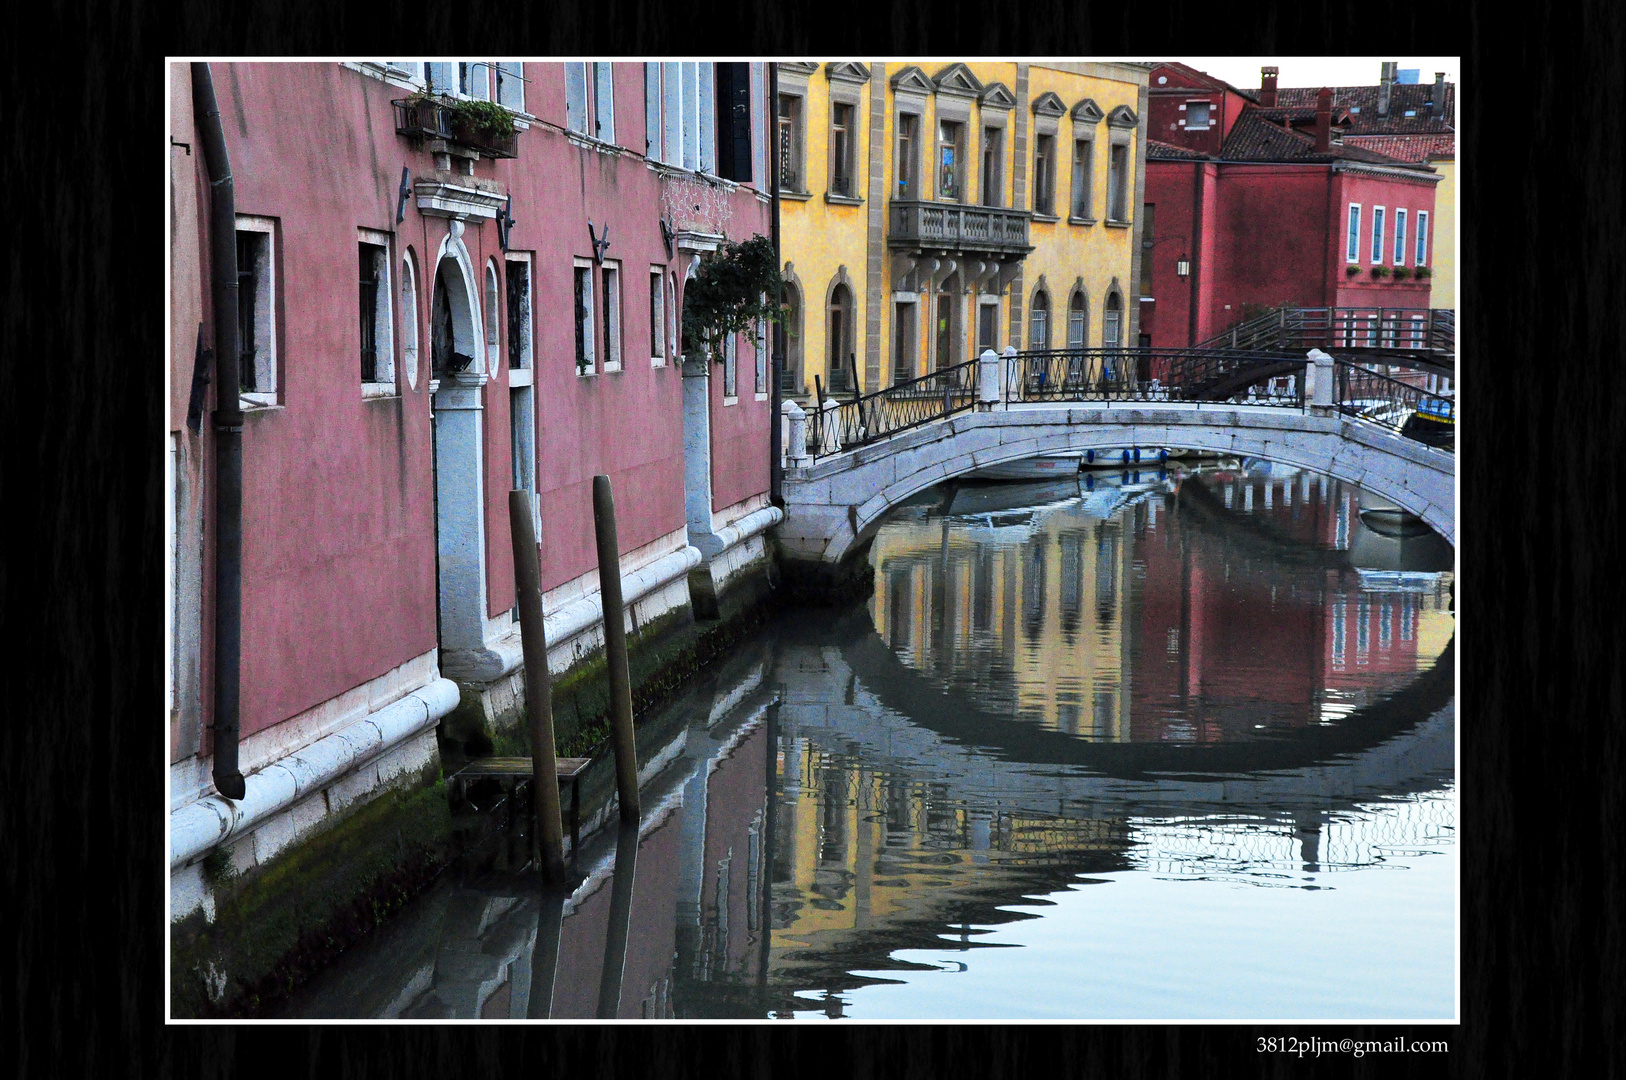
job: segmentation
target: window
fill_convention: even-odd
[[[382,396],[394,393],[393,319],[390,307],[389,258],[387,244],[361,241],[358,246],[360,375],[365,394]],[[387,236],[368,232],[369,238],[387,242]]]
[[[802,155],[803,141],[802,133],[803,99],[797,95],[779,94],[777,129],[778,134],[777,151],[780,187],[791,192],[803,193],[807,191]]]
[[[569,62],[565,64],[567,128],[606,142],[613,142],[615,138],[614,121],[613,68],[610,63]]]
[[[1122,327],[1122,300],[1120,294],[1113,292],[1107,297],[1103,325],[1103,347],[1114,348],[1120,344]]]
[[[1054,137],[1049,135],[1037,135],[1036,140],[1034,179],[1034,213],[1046,216],[1053,216],[1054,192]]]
[[[1186,130],[1207,130],[1210,126],[1210,111],[1211,103],[1207,101],[1188,102],[1186,108]]]
[[[1003,206],[1003,129],[996,127],[984,127],[983,132],[982,155],[982,166],[980,180],[981,205],[993,207]]]
[[[496,264],[494,260],[487,264],[485,276],[484,305],[484,326],[485,352],[489,369],[496,373],[499,350],[499,286]]]
[[[837,284],[832,291],[827,318],[827,389],[832,392],[846,392],[850,389],[849,358],[852,354],[853,320],[853,302],[851,292],[845,284]]]
[[[937,197],[941,199],[960,200],[963,187],[960,168],[962,155],[961,141],[964,125],[954,121],[941,121],[939,125]]]
[[[527,257],[510,255],[505,262],[507,314],[507,358],[511,384],[519,386],[520,380],[514,377],[513,372],[529,372],[532,368],[532,334],[533,330],[530,265]]]
[[[1346,261],[1350,263],[1358,263],[1359,255],[1359,237],[1362,208],[1360,204],[1349,203],[1347,232]]]
[[[596,369],[596,357],[594,337],[594,302],[593,270],[591,262],[577,259],[574,266],[574,300],[576,369],[579,375],[592,375]]]
[[[896,136],[897,158],[895,168],[896,198],[908,200],[918,199],[918,146],[920,118],[913,114],[904,113],[898,115]]]
[[[935,336],[935,366],[940,369],[956,364],[960,335],[958,322],[960,285],[958,271],[944,281],[937,296]]]
[[[448,268],[454,264],[444,258],[437,268],[432,290],[430,334],[431,362],[431,391],[434,391],[434,382],[446,373],[455,348],[449,292],[447,282]]]
[[[1415,252],[1414,265],[1419,267],[1427,265],[1426,259],[1427,251],[1427,237],[1429,218],[1429,211],[1419,211],[1417,223],[1416,248]]]
[[[1068,349],[1082,349],[1086,347],[1087,327],[1087,301],[1082,291],[1075,291],[1070,299],[1068,316],[1067,345]]]
[[[800,292],[796,285],[787,280],[784,284],[782,311],[783,315],[776,329],[780,336],[779,349],[784,359],[781,375],[781,393],[799,394],[803,392],[801,356],[801,305]]]
[[[983,300],[979,305],[978,340],[977,348],[979,357],[984,350],[998,350],[998,342],[999,304],[997,298]]]
[[[1047,294],[1042,290],[1035,293],[1030,314],[1030,323],[1029,346],[1030,350],[1045,350],[1049,348],[1049,303]]]
[[[912,302],[897,302],[894,308],[894,336],[893,381],[895,385],[916,378],[915,342],[917,337],[916,326],[916,304]]]
[[[1126,222],[1130,219],[1127,212],[1128,202],[1128,145],[1123,143],[1115,143],[1110,147],[1108,189],[1109,204],[1108,209],[1108,220],[1116,222]]]
[[[1406,257],[1406,238],[1407,210],[1403,208],[1397,208],[1395,212],[1395,230],[1393,250],[1393,265],[1398,266],[1404,266]]]
[[[400,305],[403,336],[402,353],[402,364],[410,388],[416,390],[419,338],[416,275],[410,252],[401,262],[401,282]]]
[[[678,311],[675,298],[676,288],[676,273],[670,273],[666,279],[665,306],[666,327],[665,346],[665,355],[670,358],[679,347],[677,323]]]
[[[727,62],[714,65],[715,90],[720,128],[717,134],[715,173],[723,178],[747,184],[753,180],[755,114],[751,63]]]
[[[664,365],[665,355],[664,331],[665,327],[664,300],[664,270],[660,267],[651,267],[649,281],[649,304],[650,354],[652,366],[657,367]]]
[[[278,377],[275,316],[276,304],[275,281],[274,223],[271,219],[239,217],[237,223],[239,391],[242,400],[249,405],[275,405],[277,401]]]
[[[621,371],[621,293],[619,265],[606,260],[601,267],[604,341],[604,372]]]
[[[1084,222],[1093,222],[1093,140],[1080,139],[1075,141],[1072,178],[1072,198],[1071,217]]]
[[[766,320],[757,320],[753,340],[754,368],[754,393],[759,396],[765,396],[768,392],[768,340]]]
[[[513,489],[535,493],[535,443],[534,386],[514,386],[510,390],[511,461]],[[533,527],[539,526],[539,510],[533,496]]]
[[[1384,224],[1385,207],[1381,206],[1373,206],[1372,227],[1370,249],[1371,263],[1380,265],[1383,261]]]
[[[723,365],[723,393],[726,405],[737,399],[738,333],[728,333],[722,341]]]
[[[1153,299],[1153,285],[1152,266],[1154,239],[1155,204],[1143,203],[1141,254],[1139,274],[1139,296],[1143,299]]]
[[[497,99],[499,104],[516,111],[524,112],[524,78],[522,72],[523,65],[519,63],[500,62],[496,65]]]
[[[831,105],[831,143],[830,182],[829,189],[831,194],[850,198],[855,197],[854,173],[856,134],[853,129],[853,119],[856,111],[853,105],[839,102]]]

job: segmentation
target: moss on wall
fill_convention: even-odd
[[[238,1017],[260,1014],[422,891],[449,859],[451,819],[438,761],[357,808],[313,836],[296,842],[269,862],[237,876],[223,855],[210,855],[204,868],[214,894],[215,918],[211,924],[199,910],[171,927],[171,1011],[176,1018]]]

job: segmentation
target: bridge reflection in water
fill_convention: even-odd
[[[1097,476],[1068,489],[949,488],[901,510],[874,540],[875,593],[865,606],[838,613],[787,612],[763,637],[646,731],[669,731],[671,763],[650,789],[639,837],[602,836],[583,852],[583,882],[568,896],[539,894],[526,873],[471,873],[447,884],[314,987],[288,1015],[501,1018],[860,1016],[1420,1017],[1452,1014],[1454,875],[1439,872],[1454,844],[1454,694],[1449,549],[1363,534],[1353,490],[1295,473],[1235,465],[1190,475]],[[1213,889],[1241,886],[1249,899],[1216,920]],[[1093,979],[1079,981],[1078,943],[1087,943]]]

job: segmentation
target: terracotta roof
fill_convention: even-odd
[[[1421,165],[1397,159],[1375,151],[1345,143],[1335,143],[1325,153],[1316,151],[1313,134],[1291,130],[1272,120],[1271,114],[1283,111],[1248,108],[1243,111],[1222,146],[1218,159],[1226,161],[1318,162],[1351,161],[1416,169],[1427,169]]]
[[[1147,139],[1147,157],[1156,160],[1162,159],[1185,160],[1206,160],[1209,156],[1201,152],[1152,139]]]
[[[1154,92],[1160,91],[1169,92],[1184,89],[1224,89],[1238,94],[1251,101],[1257,101],[1258,91],[1239,88],[1223,80],[1182,63],[1172,61],[1152,62],[1151,70],[1162,67],[1176,71],[1187,79],[1186,83],[1172,83],[1161,86],[1152,83],[1148,88]]]
[[[1345,145],[1354,145],[1407,162],[1425,162],[1431,157],[1454,156],[1455,133],[1418,134],[1414,135],[1354,135],[1346,133]]]
[[[1381,118],[1377,113],[1378,85],[1332,87],[1334,109],[1351,109],[1349,134],[1394,134],[1452,132],[1455,101],[1455,84],[1448,82],[1444,84],[1444,114],[1438,118],[1431,118],[1425,104],[1433,97],[1434,83],[1394,84],[1391,88],[1389,115]],[[1313,111],[1319,87],[1278,88],[1276,106],[1287,108],[1308,108]],[[1257,97],[1258,90],[1245,92]],[[1405,116],[1411,110],[1415,116]]]

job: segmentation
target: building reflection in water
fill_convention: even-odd
[[[1024,514],[964,512],[966,498],[907,507],[879,531],[872,548],[877,588],[871,604],[875,625],[902,661],[952,689],[975,693],[985,710],[1090,740],[1214,742],[1320,722],[1340,709],[1390,690],[1431,665],[1452,635],[1450,549],[1435,535],[1397,540],[1369,532],[1359,520],[1356,489],[1335,480],[1262,464],[1174,474],[1127,473],[1089,479],[1090,487]]]

